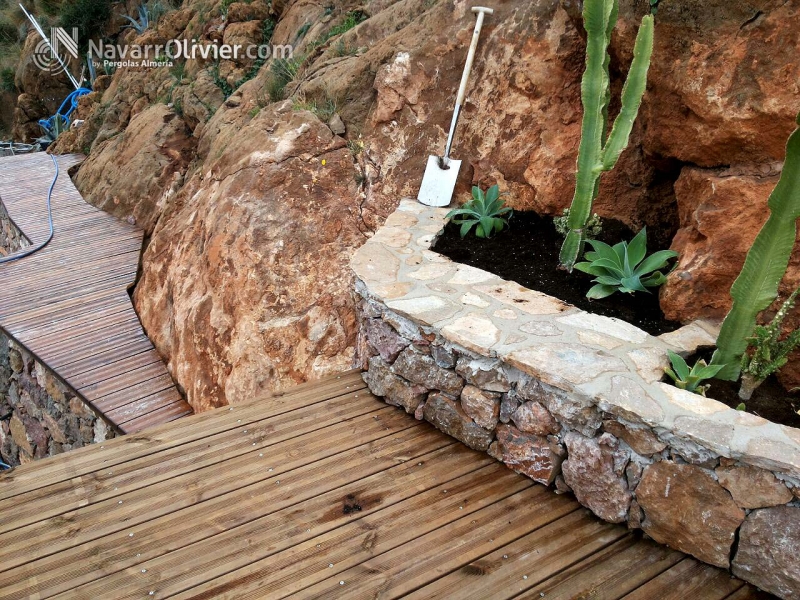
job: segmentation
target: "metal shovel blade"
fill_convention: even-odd
[[[418,196],[419,202],[428,206],[439,207],[448,206],[452,199],[460,167],[462,161],[447,158],[443,159],[436,156],[429,157]],[[443,170],[440,165],[441,160],[447,168]]]

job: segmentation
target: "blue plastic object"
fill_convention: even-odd
[[[47,119],[38,120],[39,125],[48,133],[54,133],[55,127],[55,120],[60,117],[67,127],[70,125],[70,117],[78,105],[78,99],[82,96],[90,93],[92,89],[81,87],[68,95],[59,108],[55,115]]]

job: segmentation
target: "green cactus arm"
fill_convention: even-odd
[[[608,132],[608,110],[611,99],[610,72],[610,67],[611,55],[606,49],[603,64],[604,79],[610,84],[606,86],[606,91],[602,109],[603,121],[601,144],[603,144]],[[611,5],[605,32],[605,45],[607,49],[611,42],[612,33],[618,19],[619,5],[618,0],[611,0]],[[596,189],[595,198],[597,193]]]
[[[779,182],[770,196],[768,203],[770,214],[748,253],[743,267],[731,289],[733,305],[722,326],[711,363],[724,366],[717,376],[723,379],[734,380],[739,376],[742,356],[747,347],[747,339],[754,331],[758,314],[772,303],[776,297],[779,284],[787,268],[796,235],[796,221],[800,216],[800,129],[796,129],[787,142],[786,158]]]
[[[654,20],[652,15],[647,15],[643,17],[636,39],[631,66],[623,88],[621,99],[621,110],[615,121],[603,151],[601,160],[603,170],[607,171],[613,168],[622,152],[628,143],[633,124],[637,116],[646,87],[648,71],[653,48],[654,30]]]
[[[601,167],[602,139],[606,123],[604,113],[609,91],[609,82],[606,63],[609,22],[616,4],[616,0],[585,0],[583,10],[584,26],[587,32],[586,66],[581,83],[581,95],[583,110],[580,141],[577,164],[576,187],[570,210],[568,222],[569,230],[560,253],[560,263],[571,271],[583,245],[583,227],[590,216],[592,201],[596,193]]]

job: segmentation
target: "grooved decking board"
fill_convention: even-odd
[[[77,155],[57,156],[60,173],[51,196],[55,234],[49,245],[33,255],[0,266],[0,328],[56,373],[61,380],[123,432],[130,433],[171,421],[192,413],[191,408],[181,397],[160,357],[142,330],[127,292],[136,279],[143,234],[137,228],[87,204],[71,182],[67,170],[81,160]],[[55,170],[49,155],[39,153],[0,159],[0,198],[12,220],[34,245],[45,239],[49,232],[46,199]]]
[[[548,598],[724,600],[754,600],[764,597],[728,574],[647,540],[623,527],[599,521],[569,495],[556,494],[378,399],[366,390],[359,373],[349,372],[246,404],[218,409],[32,464],[0,476],[0,598],[122,599],[127,598],[229,599],[234,598],[448,598],[459,599]]]

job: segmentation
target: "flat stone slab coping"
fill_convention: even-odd
[[[495,358],[628,422],[643,423],[657,430],[666,430],[723,456],[800,479],[800,430],[777,424],[661,382],[669,348],[686,356],[700,347],[715,344],[717,325],[697,320],[675,331],[655,337],[622,320],[591,314],[538,291],[534,291],[476,268],[456,263],[429,249],[445,224],[448,208],[432,208],[405,198],[386,222],[354,256],[351,265],[357,276],[357,290],[362,296],[379,302],[423,328],[441,335],[445,340],[484,357]]]

